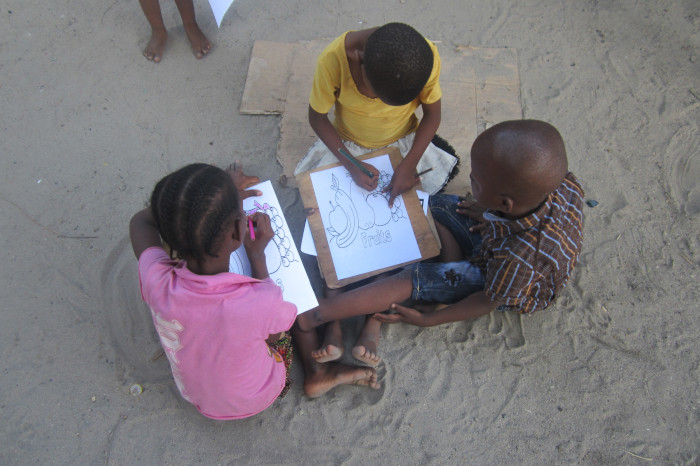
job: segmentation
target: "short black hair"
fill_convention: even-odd
[[[218,167],[201,163],[194,163],[186,166],[166,176],[157,183],[151,196],[150,206],[161,238],[180,258],[191,257],[198,261],[204,260],[206,256],[218,257],[217,253],[223,238],[222,234],[230,223],[240,212],[238,191],[229,174]]]
[[[474,142],[473,148],[480,146],[499,167],[502,174],[502,182],[512,196],[521,199],[534,199],[533,205],[537,205],[561,184],[568,170],[568,161],[563,138],[557,129],[550,123],[538,120],[523,119],[500,122],[481,133]]]
[[[417,97],[425,86],[432,71],[434,60],[433,52],[426,39],[409,25],[393,22],[380,27],[369,36],[365,45],[363,62],[366,75],[373,90],[382,101],[393,106],[406,105]]]

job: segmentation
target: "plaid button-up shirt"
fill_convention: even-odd
[[[501,305],[501,309],[508,309],[523,313],[529,313],[546,308],[554,299],[567,282],[577,261],[582,242],[583,216],[582,211],[583,191],[579,182],[573,174],[569,172],[562,183],[534,213],[517,220],[506,220],[487,210],[485,217],[490,226],[482,231],[483,241],[479,255],[471,260],[483,270],[486,282],[484,291],[493,300]]]

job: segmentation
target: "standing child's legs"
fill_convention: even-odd
[[[168,34],[164,24],[160,7],[159,0],[139,0],[142,9],[152,29],[152,35],[143,53],[146,58],[155,62],[160,62],[163,54]],[[183,26],[190,42],[194,53],[197,58],[201,58],[209,52],[212,46],[211,42],[207,38],[201,30],[196,22],[193,0],[174,0],[183,22]]]
[[[174,0],[180,13],[185,31],[190,42],[194,53],[197,58],[200,59],[209,52],[212,46],[211,43],[201,30],[196,22],[193,0]]]
[[[167,37],[167,31],[164,25],[160,7],[158,0],[139,0],[140,4],[148,22],[152,29],[152,35],[143,53],[146,58],[155,62],[160,62],[164,49]]]
[[[374,389],[380,388],[375,369],[366,367],[350,366],[333,362],[319,363],[312,355],[312,351],[318,347],[318,337],[315,328],[305,331],[296,324],[292,327],[293,341],[298,347],[304,367],[305,378],[304,383],[304,390],[307,396],[314,398],[322,395],[338,385],[349,384],[367,386]],[[302,313],[297,319],[304,315]]]

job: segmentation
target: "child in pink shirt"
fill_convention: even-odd
[[[171,366],[175,382],[184,398],[194,404],[203,415],[215,419],[237,419],[252,416],[264,410],[285,393],[289,385],[288,373],[291,362],[291,339],[286,333],[293,325],[297,314],[295,305],[283,301],[280,288],[269,278],[264,251],[273,234],[269,217],[260,211],[251,216],[255,231],[255,239],[251,238],[242,206],[242,197],[259,194],[254,191],[238,191],[259,181],[234,169],[227,172],[207,164],[191,164],[165,177],[156,186],[152,194],[150,207],[139,212],[131,219],[130,232],[133,249],[139,261],[139,277],[142,296],[151,309],[154,323]],[[339,384],[353,383],[378,388],[375,371],[369,368],[317,363],[311,356],[311,350],[318,345],[315,331],[302,331],[295,327],[293,331],[305,368],[305,393],[311,397],[319,396]],[[251,265],[253,278],[228,272],[230,255],[243,243]],[[179,258],[174,260],[163,248],[161,238]]]

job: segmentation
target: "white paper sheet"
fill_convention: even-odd
[[[244,199],[243,208],[246,214],[250,215],[258,211],[268,214],[275,234],[265,250],[267,267],[271,278],[282,290],[284,300],[293,303],[297,306],[297,312],[301,313],[318,306],[318,302],[311,286],[308,276],[302,263],[277,197],[270,181],[266,181],[248,189],[256,189],[262,192],[262,196]],[[251,267],[243,246],[231,254],[229,271],[243,275],[251,276]]]
[[[229,8],[232,4],[234,0],[209,0],[217,24],[219,28],[225,14]]]
[[[303,253],[314,256],[317,256],[317,252],[311,231],[309,222],[307,219],[304,226],[300,249]],[[429,193],[417,189],[416,193],[421,204],[424,213],[427,217],[429,197]]]
[[[304,226],[300,248],[303,253],[315,256],[317,256],[317,252],[311,231],[309,222],[307,219]]]
[[[423,210],[424,214],[427,216],[428,211],[429,193],[421,190],[416,189],[416,193]]]
[[[329,245],[332,258],[338,280],[415,260],[421,257],[419,248],[401,195],[395,199],[393,208],[388,207],[388,195],[382,194],[381,190],[389,183],[393,174],[393,169],[388,155],[383,155],[365,161],[378,168],[380,175],[379,185],[372,193],[359,187],[353,182],[348,171],[343,167],[336,167],[310,174],[311,180]]]

